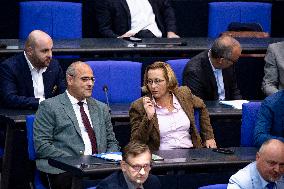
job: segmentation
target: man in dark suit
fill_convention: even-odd
[[[91,97],[95,79],[91,67],[85,63],[81,62],[75,62],[68,67],[66,72],[67,88],[66,92],[55,97],[47,99],[40,103],[34,123],[34,144],[37,157],[36,164],[41,173],[41,177],[45,185],[48,186],[47,179],[53,188],[59,189],[64,188],[71,188],[72,182],[72,174],[51,166],[47,163],[49,158],[73,156],[86,155],[91,155],[95,153],[99,153],[115,151],[119,151],[119,146],[114,134],[110,116],[108,106],[96,100]]]
[[[151,37],[162,37],[175,38],[180,37],[176,33],[176,29],[174,12],[170,4],[169,0],[142,0],[138,1],[130,0],[98,0],[96,3],[96,15],[98,26],[98,30],[102,37],[116,38],[117,37],[130,37],[132,36],[144,38]]]
[[[11,57],[0,64],[0,102],[4,107],[13,108],[36,109],[42,100],[52,97],[64,92],[66,88],[62,70],[58,62],[52,59],[52,54],[53,42],[49,35],[39,30],[34,30],[29,35],[24,47],[24,52]]]
[[[193,94],[199,97],[204,100],[230,100],[241,99],[240,91],[237,87],[236,78],[233,65],[237,62],[241,54],[241,47],[239,42],[233,38],[229,36],[224,36],[216,39],[213,44],[210,50],[205,51],[197,55],[190,60],[187,64],[184,70],[183,75],[183,85],[188,86],[191,90]]]
[[[123,151],[122,157],[122,161],[120,163],[122,171],[118,171],[109,176],[100,182],[96,188],[99,189],[136,189],[140,188],[149,189],[160,189],[161,185],[158,178],[156,176],[149,174],[151,167],[151,159],[152,155],[150,151],[148,145],[133,141],[126,145]]]

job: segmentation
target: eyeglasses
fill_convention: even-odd
[[[95,77],[82,77],[78,79],[83,80],[81,81],[86,82],[90,80],[93,82],[97,81],[96,80]],[[74,78],[77,76],[73,75],[69,75]]]
[[[90,80],[93,82],[95,82],[95,78],[93,77],[81,77],[80,79],[84,82],[86,82]]]
[[[142,168],[146,171],[149,171],[151,168],[151,164],[137,165],[131,165],[129,162],[125,161],[126,163],[127,164],[137,172],[140,172]]]
[[[152,85],[154,82],[157,86],[158,85],[162,82],[166,80],[159,79],[155,79],[153,80],[147,80],[147,85]]]

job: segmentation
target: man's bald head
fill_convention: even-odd
[[[42,31],[38,30],[33,30],[29,35],[26,41],[25,46],[25,52],[27,56],[27,57],[33,66],[37,69],[43,68],[48,66],[51,61],[52,58],[52,54],[53,42],[50,36],[46,33]]]
[[[272,139],[263,143],[256,156],[257,168],[260,174],[266,181],[271,182],[277,181],[284,173],[284,143],[281,141],[276,139]]]

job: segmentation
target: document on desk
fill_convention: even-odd
[[[107,153],[95,154],[93,156],[97,157],[98,158],[104,159],[110,161],[115,161],[117,162],[122,160],[122,153],[120,152],[111,152]],[[161,157],[157,155],[153,154],[152,154],[152,160],[155,161],[160,161],[165,160]]]
[[[231,106],[236,109],[242,109],[242,105],[243,103],[247,103],[250,101],[244,100],[232,100],[228,101],[221,101],[218,103]]]

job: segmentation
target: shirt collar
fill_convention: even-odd
[[[173,104],[174,108],[178,110],[181,109],[180,103],[178,101],[176,97],[173,93],[171,93],[173,97]],[[160,109],[162,109],[162,107],[157,104],[154,98],[153,97],[153,101],[155,106],[156,107]]]
[[[67,95],[70,100],[72,105],[78,104],[79,101],[68,92],[68,90],[66,90]],[[85,99],[81,101],[85,104],[87,104],[87,103],[86,99]]]
[[[24,55],[29,67],[30,71],[35,70],[37,72],[42,72],[42,73],[46,71],[47,67],[42,68],[38,70],[34,67],[28,58],[24,50]]]

